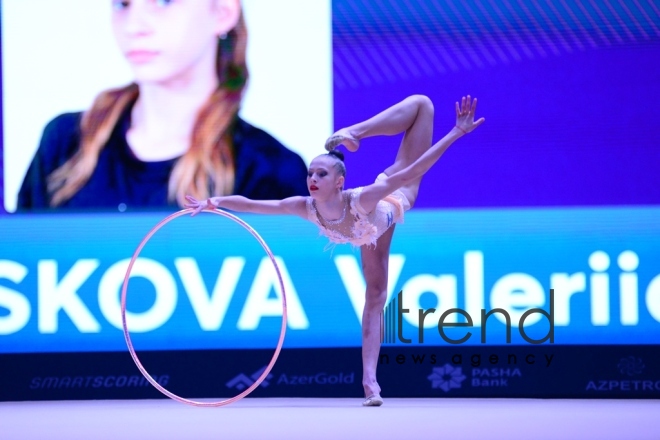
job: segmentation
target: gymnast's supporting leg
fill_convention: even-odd
[[[354,151],[358,150],[359,140],[369,137],[383,135],[394,135],[405,132],[395,160],[395,163],[383,172],[387,175],[391,175],[415,162],[420,156],[430,148],[432,143],[434,110],[432,102],[428,97],[421,95],[413,95],[367,120],[340,130],[330,138],[326,147],[332,148],[340,143],[344,144],[349,150]],[[416,198],[421,177],[403,189],[412,207]]]
[[[363,371],[363,385],[366,398],[375,395],[379,396],[381,390],[376,375],[381,339],[381,322],[383,309],[387,298],[388,267],[390,246],[395,226],[391,226],[378,240],[376,248],[365,246],[361,247],[362,268],[366,283],[366,296],[362,319],[362,349]]]

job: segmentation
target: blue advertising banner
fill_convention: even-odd
[[[507,344],[507,327],[511,330],[511,345],[529,345],[517,325],[526,311],[537,308],[550,312],[550,288],[554,293],[552,321],[540,313],[526,316],[524,334],[539,341],[553,329],[555,345],[580,344],[659,344],[660,320],[660,209],[638,207],[622,209],[595,208],[420,211],[408,214],[405,225],[397,226],[391,252],[388,294],[392,299],[401,291],[402,307],[410,311],[398,316],[402,338],[394,343],[412,345],[450,345],[440,336],[437,325],[443,312],[456,307],[463,310],[462,322],[469,316],[473,326],[446,329],[448,337],[458,339],[472,332],[463,345]],[[69,215],[15,216],[0,218],[0,353],[79,352],[124,351],[126,347],[121,328],[120,296],[127,265],[142,237],[165,216],[161,213],[133,215]],[[248,232],[226,218],[205,214],[195,218],[181,216],[158,231],[144,248],[133,269],[128,291],[128,322],[137,350],[222,349],[273,349],[280,332],[282,309],[277,277],[268,256]],[[284,348],[360,347],[360,320],[365,288],[360,266],[359,250],[346,245],[326,250],[327,240],[319,236],[312,225],[297,218],[241,216],[262,235],[276,256],[283,278],[288,304],[288,329]],[[511,319],[509,327],[502,312],[489,315],[482,336],[481,310],[505,309]],[[455,313],[444,322],[458,322]],[[422,321],[419,310],[427,312]]]

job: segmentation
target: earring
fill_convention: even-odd
[[[219,37],[221,40],[225,40],[227,37],[227,33],[222,33],[224,34],[220,34]]]

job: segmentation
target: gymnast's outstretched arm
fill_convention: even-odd
[[[190,214],[194,216],[204,210],[212,210],[217,208],[221,208],[238,212],[244,212],[262,214],[281,214],[296,215],[307,219],[306,197],[297,196],[279,200],[253,200],[242,196],[234,195],[229,196],[224,196],[212,197],[205,200],[198,200],[191,196],[185,196],[188,201],[184,207],[195,210]]]

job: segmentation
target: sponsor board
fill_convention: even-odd
[[[349,372],[329,373],[324,371],[315,373],[290,373],[282,372],[275,375],[271,373],[267,377],[258,387],[268,388],[270,385],[279,386],[295,386],[318,385],[330,385],[345,384],[350,385],[355,383],[355,372]],[[241,372],[226,383],[226,387],[239,390],[240,391],[252,385],[264,371],[266,366],[249,375]]]
[[[389,346],[382,349],[377,372],[383,397],[513,397],[536,398],[660,398],[658,350],[656,346],[502,346],[482,347],[452,346],[409,347]],[[105,352],[101,353],[61,353],[0,355],[0,400],[124,399],[165,398],[141,376],[128,353]],[[261,374],[272,352],[267,350],[198,350],[142,353],[141,359],[158,382],[177,395],[190,398],[225,398],[237,395],[251,385]],[[251,393],[250,397],[361,397],[363,393],[361,382],[361,348],[284,349],[266,380]]]
[[[654,394],[660,397],[660,374],[657,368],[647,369],[644,361],[642,358],[631,355],[619,359],[612,371],[616,370],[617,374],[602,375],[597,378],[590,378],[586,384],[585,391],[597,394],[608,394],[612,392],[622,393],[635,392]],[[657,356],[654,361],[657,365],[658,358]]]

